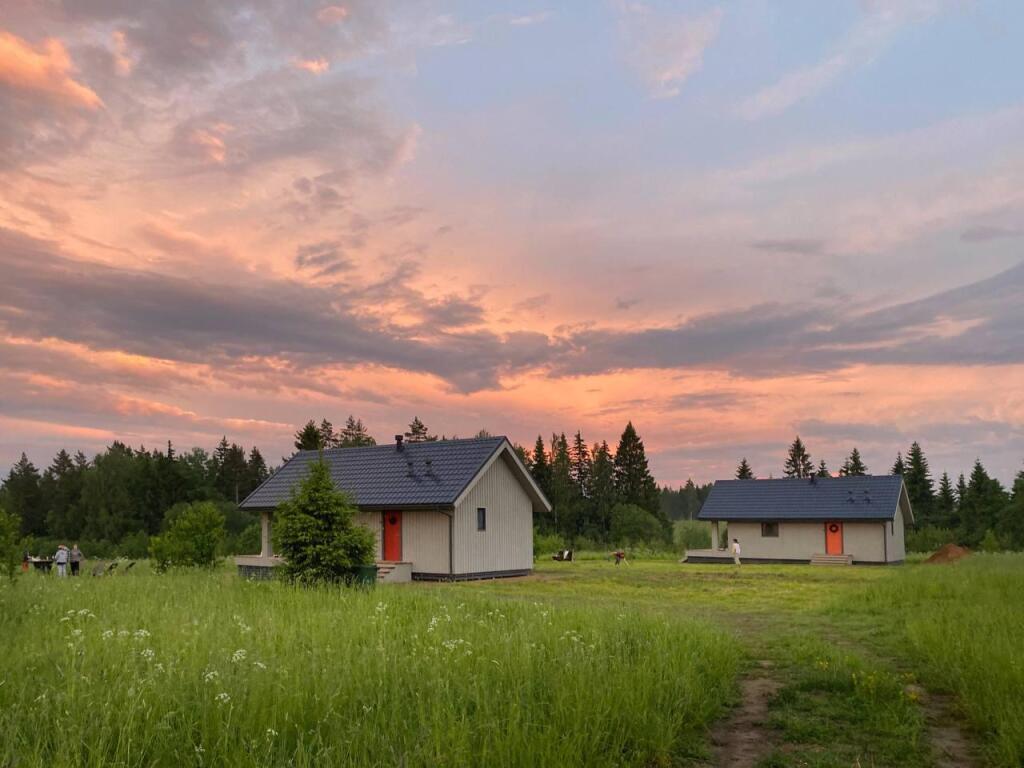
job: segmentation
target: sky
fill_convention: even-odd
[[[1024,3],[932,0],[657,2],[397,2],[330,0],[21,0],[0,5],[0,470],[25,453],[41,467],[62,447],[94,453],[117,438],[134,446],[214,446],[220,437],[260,448],[272,463],[291,452],[292,433],[308,419],[360,417],[379,440],[389,440],[417,414],[434,432],[470,436],[482,428],[526,445],[557,430],[614,443],[630,419],[645,441],[657,480],[672,484],[728,477],[744,455],[759,476],[781,475],[786,448],[796,434],[835,470],[856,444],[871,471],[888,471],[898,451],[920,440],[935,473],[968,471],[976,458],[1007,483],[1024,463]]]

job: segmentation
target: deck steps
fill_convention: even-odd
[[[393,563],[377,562],[377,581],[382,582],[386,581],[388,576],[395,570],[395,564]]]
[[[812,565],[853,565],[853,558],[852,554],[833,555],[825,554],[815,554],[810,561]]]

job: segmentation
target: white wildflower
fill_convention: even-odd
[[[231,699],[230,695],[226,692],[222,691],[216,695],[215,700],[220,704],[225,704],[230,703]]]
[[[67,622],[71,620],[70,617],[66,616],[60,618],[60,622]]]
[[[254,667],[260,670],[265,670],[267,669],[267,665],[259,661],[256,661],[252,663]]]
[[[145,648],[139,653],[142,657],[148,660],[152,660],[155,656],[155,651],[151,648]]]
[[[71,631],[71,636],[72,636],[76,638],[80,638],[82,636],[83,632],[80,628],[76,628]]]
[[[231,659],[232,663],[240,663],[245,661],[247,653],[246,649],[237,649],[232,655]]]
[[[150,637],[151,633],[145,629],[137,629],[133,634],[134,639],[141,640]]]
[[[387,605],[382,602],[378,602],[378,603],[375,609],[376,613],[380,614],[384,613],[387,609]]]
[[[128,637],[131,633],[127,630],[123,630],[123,629],[118,631],[118,637]]]
[[[275,729],[271,728],[266,728],[266,738],[268,741],[279,735]]]
[[[204,675],[204,681],[209,683],[217,679],[220,676],[216,670],[208,670]]]
[[[114,636],[114,631],[109,629],[102,632],[102,639],[107,640]]]

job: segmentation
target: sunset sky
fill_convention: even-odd
[[[1006,483],[1024,464],[1024,3],[959,0],[808,2],[373,2],[273,0],[22,0],[0,3],[0,471],[25,452],[40,467],[61,447],[95,452],[116,438],[137,445],[214,446],[220,437],[261,448],[272,464],[291,451],[292,432],[308,418],[361,416],[378,440],[387,440],[416,414],[435,431],[468,436],[482,427],[524,443],[555,430],[615,441],[628,418],[639,428],[661,483],[728,477],[745,454],[758,475],[780,474],[786,447],[796,433],[835,470],[855,444],[873,471],[888,471],[897,451],[920,439],[935,473],[966,471],[977,456]]]

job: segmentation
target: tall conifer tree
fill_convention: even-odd
[[[743,457],[735,472],[735,479],[745,480],[754,479],[754,476],[750,465],[745,457]]]
[[[786,461],[784,467],[784,472],[787,477],[804,478],[810,477],[815,471],[811,458],[806,448],[802,442],[799,436],[796,436],[789,449]]]
[[[630,421],[626,426],[621,436],[614,458],[616,485],[616,495],[619,501],[639,506],[660,517],[660,500],[657,486],[650,472],[643,442]]]

